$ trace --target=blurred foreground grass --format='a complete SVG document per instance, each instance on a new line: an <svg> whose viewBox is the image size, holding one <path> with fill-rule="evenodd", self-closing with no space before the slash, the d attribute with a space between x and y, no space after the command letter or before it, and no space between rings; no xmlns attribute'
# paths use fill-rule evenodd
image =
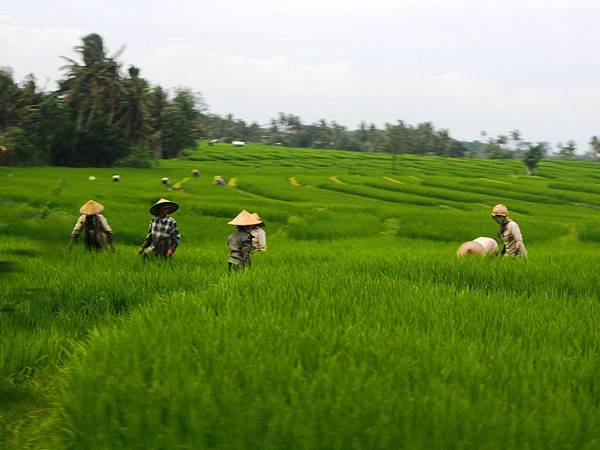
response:
<svg viewBox="0 0 600 450"><path fill-rule="evenodd" d="M402 157L393 171L388 156L247 146L243 150L217 146L198 150L191 161L164 161L154 170L120 169L121 184L109 181L116 169L1 168L0 232L0 446L11 448L556 448L597 448L600 444L600 386L595 378L600 368L600 335L596 324L600 309L598 210L600 203L598 167L592 164L543 162L535 177L524 177L518 161L487 161ZM488 215L492 204L506 202L523 232L531 256L528 260L454 258L458 243L482 235L495 237L496 227ZM230 277L226 272L228 220L243 208L259 212L267 222L269 252L255 256L253 271ZM184 239L173 261L142 261L134 254L150 219L147 208L161 196L182 204L176 217ZM67 250L68 236L80 205L90 197L102 202L117 239L117 253L90 254L78 246ZM168 190L159 179L184 180L197 167L203 177L184 181L180 190ZM237 179L235 187L211 185L214 174Z"/></svg>

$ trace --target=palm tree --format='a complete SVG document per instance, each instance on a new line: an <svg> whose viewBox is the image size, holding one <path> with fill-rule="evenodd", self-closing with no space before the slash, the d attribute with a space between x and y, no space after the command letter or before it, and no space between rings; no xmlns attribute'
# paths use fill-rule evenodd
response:
<svg viewBox="0 0 600 450"><path fill-rule="evenodd" d="M126 135L130 141L137 143L141 143L147 135L149 130L149 113L146 94L148 89L148 83L144 79L139 77L139 69L131 65L128 71L130 77L123 82L125 92L124 101L122 106L123 110L122 114L119 120L119 124L124 127Z"/></svg>
<svg viewBox="0 0 600 450"><path fill-rule="evenodd" d="M163 151L161 134L164 111L168 103L168 94L159 86L157 86L150 90L147 95L148 97L147 102L150 116L151 138L150 137L151 145L155 158L159 159L163 157Z"/></svg>
<svg viewBox="0 0 600 450"><path fill-rule="evenodd" d="M82 45L75 47L75 51L81 54L83 65L71 58L63 57L69 64L63 66L62 70L66 71L66 78L59 83L60 90L64 95L65 100L71 104L77 113L76 129L88 128L98 113L103 109L107 110L107 122L110 126L114 120L114 115L120 99L125 90L119 74L120 65L116 62L116 58L120 55L123 49L121 49L111 57L106 56L102 38L97 34L90 34L82 38Z"/></svg>
<svg viewBox="0 0 600 450"><path fill-rule="evenodd" d="M600 140L597 136L593 136L591 139L590 144L592 151L592 157L595 159L600 159Z"/></svg>
<svg viewBox="0 0 600 450"><path fill-rule="evenodd" d="M7 67L0 67L0 131L2 131L8 127L16 123L18 119L18 103L20 95L19 89L13 78L12 70Z"/></svg>

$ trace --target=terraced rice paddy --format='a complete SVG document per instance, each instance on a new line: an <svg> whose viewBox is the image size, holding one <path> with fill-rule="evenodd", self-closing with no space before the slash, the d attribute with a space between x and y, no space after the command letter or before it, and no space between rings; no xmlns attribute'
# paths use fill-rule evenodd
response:
<svg viewBox="0 0 600 450"><path fill-rule="evenodd" d="M239 448L276 449L419 448L460 449L555 448L593 449L600 448L600 335L598 324L600 313L600 170L597 163L543 162L533 177L526 177L522 162L399 157L394 170L389 155L247 146L241 149L217 145L200 147L189 160L163 161L154 169L1 168L0 231L0 448L145 448ZM480 236L497 236L490 207L505 202L520 225L530 254L529 260L498 258L458 259L453 255L460 242ZM226 273L228 222L241 208L259 212L267 224L269 251L254 257L252 271L231 276ZM181 203L176 216L182 235L181 245L172 261L142 261L136 254L150 219L147 208L162 196ZM68 248L68 237L80 205L91 197L102 203L117 238L117 253L89 254L78 245ZM212 185L214 175L224 176L228 185ZM173 180L173 188L161 184L162 176ZM110 181L114 172L122 175L119 184ZM200 169L201 178L191 178L192 169Z"/></svg>

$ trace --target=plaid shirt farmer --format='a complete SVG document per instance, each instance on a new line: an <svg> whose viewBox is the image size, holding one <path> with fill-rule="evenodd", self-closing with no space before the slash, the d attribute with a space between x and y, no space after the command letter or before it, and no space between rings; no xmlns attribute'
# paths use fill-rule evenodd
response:
<svg viewBox="0 0 600 450"><path fill-rule="evenodd" d="M175 251L180 241L180 236L175 219L169 216L163 218L156 216L150 222L147 235L142 247L143 249L153 246L154 251L161 254L166 253L168 249Z"/></svg>

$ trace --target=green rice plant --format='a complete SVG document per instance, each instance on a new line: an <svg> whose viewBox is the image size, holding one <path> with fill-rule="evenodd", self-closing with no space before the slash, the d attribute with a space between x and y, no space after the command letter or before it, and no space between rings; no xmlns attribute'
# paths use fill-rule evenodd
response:
<svg viewBox="0 0 600 450"><path fill-rule="evenodd" d="M577 231L577 235L580 240L585 242L589 242L600 243L600 222L596 221L592 222L587 222L580 225Z"/></svg>
<svg viewBox="0 0 600 450"><path fill-rule="evenodd" d="M271 199L290 202L306 200L306 196L296 190L289 189L289 183L285 184L282 180L275 184L272 180L263 179L262 182L251 181L241 178L236 187L241 190L252 194Z"/></svg>
<svg viewBox="0 0 600 450"><path fill-rule="evenodd" d="M401 276L417 269L440 281L438 267L452 268L448 260L403 260L384 256L376 262L339 261L333 268L317 263L297 266L293 277L284 269L267 269L224 280L205 295L178 295L137 311L126 321L94 335L70 369L57 399L59 406L51 420L57 447L84 448L96 445L113 448L241 447L262 448L399 448L452 448L460 440L462 448L499 448L526 446L530 448L591 448L600 437L594 424L600 416L596 401L599 393L595 380L600 343L593 318L599 307L595 298L582 296L574 303L561 296L549 301L542 288L522 296L519 289L528 285L525 280L509 283L495 274L514 272L506 260L484 260L491 272L470 286L461 279L449 284L414 283ZM453 271L486 274L479 262L464 259ZM287 296L272 286L286 286Z"/></svg>
<svg viewBox="0 0 600 450"><path fill-rule="evenodd" d="M408 185L386 183L377 181L370 181L363 183L367 186L391 191L408 193L446 200L454 202L479 203L484 201L484 197L471 194L445 190L438 188L427 188L429 187L414 184Z"/></svg>
<svg viewBox="0 0 600 450"><path fill-rule="evenodd" d="M316 208L309 210L305 210L301 216L291 216L288 221L287 234L290 238L300 240L311 240L359 238L376 235L380 233L382 229L381 221L376 217L369 215L353 214L346 212L333 211L325 208Z"/></svg>
<svg viewBox="0 0 600 450"><path fill-rule="evenodd" d="M411 194L407 194L398 192L391 193L383 192L381 190L370 188L365 186L334 184L321 184L317 186L321 189L331 190L369 199L378 200L395 203L400 203L425 206L437 206L441 204L446 204L446 202L428 197Z"/></svg>
<svg viewBox="0 0 600 450"><path fill-rule="evenodd" d="M390 155L246 145L242 150L224 144L202 145L187 159L163 161L149 169L118 168L121 183L110 181L117 168L0 167L0 402L0 448L467 448L597 448L600 440L596 425L600 417L597 377L600 342L596 324L600 294L598 279L597 164L544 161L534 178L523 176L522 162L454 159L400 155L394 171ZM498 225L489 217L492 205L505 202L522 231L530 258L456 258L459 243L481 236L497 237ZM136 254L151 217L148 208L162 196L181 203L175 216L183 238L173 260L143 260ZM252 270L229 275L227 238L234 228L226 223L242 209L259 212L267 224L268 252L252 256ZM103 203L117 242L117 253L85 251L80 242L67 247L80 205L91 198ZM176 191L159 183L162 177L183 181L197 168L202 177L189 179ZM214 174L237 179L237 188L212 185ZM303 186L289 185L291 175ZM332 183L332 175L345 184Z"/></svg>
<svg viewBox="0 0 600 450"><path fill-rule="evenodd" d="M600 195L600 187L599 185L580 183L576 184L558 183L549 183L548 187L552 189L569 190L567 191L583 192Z"/></svg>

